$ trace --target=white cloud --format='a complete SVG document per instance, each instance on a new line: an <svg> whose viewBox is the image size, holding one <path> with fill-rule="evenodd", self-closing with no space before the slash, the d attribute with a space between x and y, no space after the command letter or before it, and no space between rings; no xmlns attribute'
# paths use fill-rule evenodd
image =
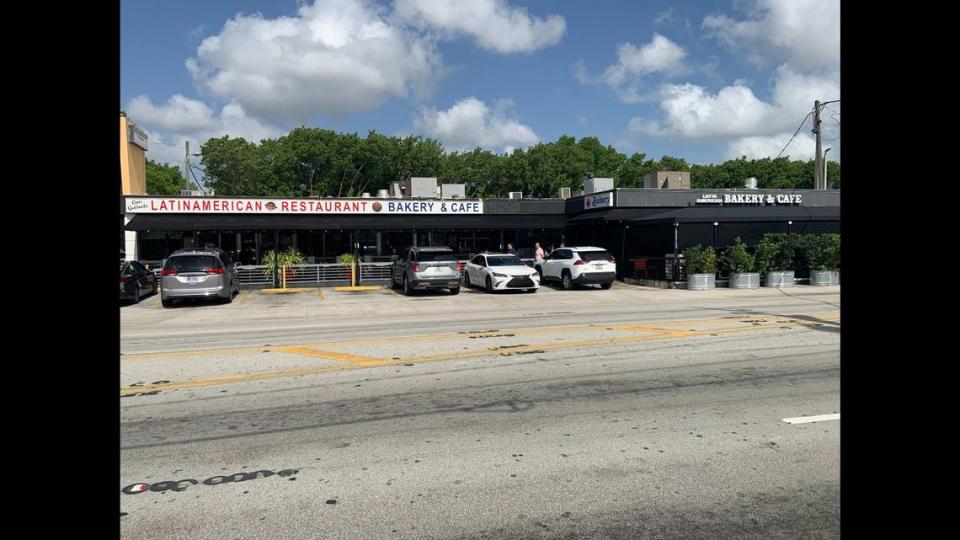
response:
<svg viewBox="0 0 960 540"><path fill-rule="evenodd" d="M583 84L605 84L615 91L622 102L629 103L638 103L650 100L650 93L643 91L642 77L657 73L669 76L676 76L690 71L683 61L687 54L683 48L662 35L655 33L651 41L640 47L628 42L620 44L617 53L618 59L616 63L606 68L601 76L591 76L582 61L578 61L572 68L576 79Z"/></svg>
<svg viewBox="0 0 960 540"><path fill-rule="evenodd" d="M147 95L137 96L129 101L126 110L130 117L145 124L170 131L193 131L211 127L214 123L213 112L205 103L177 94L168 99L167 103L156 107Z"/></svg>
<svg viewBox="0 0 960 540"><path fill-rule="evenodd" d="M780 157L788 157L792 160L810 160L814 158L815 150L815 139L809 134L802 131L790 142L793 132L786 132L770 136L754 136L741 138L728 144L726 155L726 159L736 159L744 155L748 159L776 158L785 145L790 141L789 145Z"/></svg>
<svg viewBox="0 0 960 540"><path fill-rule="evenodd" d="M395 13L402 19L418 27L433 29L448 37L466 35L473 39L478 46L498 53L505 54L534 51L558 43L564 35L566 28L565 19L557 15L550 15L543 19L530 15L525 8L511 6L504 0L472 0L468 1L446 0L396 0Z"/></svg>
<svg viewBox="0 0 960 540"><path fill-rule="evenodd" d="M223 107L218 115L214 115L213 111L202 102L176 95L164 105L154 105L147 96L139 96L131 100L125 110L129 118L147 131L149 136L147 158L164 163L182 164L184 157L184 141L190 141L191 153L199 151L202 144L210 138L225 136L241 137L253 142L258 142L266 138L276 138L283 134L282 130L249 116L238 103L230 103Z"/></svg>
<svg viewBox="0 0 960 540"><path fill-rule="evenodd" d="M762 101L742 81L722 88L716 93L710 93L703 87L691 84L665 85L661 88L661 107L666 117L660 121L637 118L631 120L628 128L637 133L659 136L673 136L690 139L761 136L768 136L795 129L801 119L812 109L815 99L826 100L839 97L839 73L835 72L824 75L807 75L795 73L784 65L777 70L777 81L770 101Z"/></svg>
<svg viewBox="0 0 960 540"><path fill-rule="evenodd" d="M654 24L659 24L668 23L673 21L673 17L672 13L674 9L672 7L664 11L659 13L654 20Z"/></svg>
<svg viewBox="0 0 960 540"><path fill-rule="evenodd" d="M469 97L460 100L447 110L439 110L429 107L421 107L419 113L414 119L414 125L417 130L442 141L447 149L452 151L473 149L477 146L492 150L527 146L537 143L540 139L532 128L510 117L511 101L505 100L497 101L492 109L482 101L474 97Z"/></svg>
<svg viewBox="0 0 960 540"><path fill-rule="evenodd" d="M320 114L338 118L354 112L374 109L389 99L411 95L425 97L441 69L440 57L433 42L392 23L384 9L368 0L323 0L311 5L301 5L296 16L266 19L261 15L239 15L227 21L220 33L206 38L197 49L196 57L188 59L186 63L198 86L216 96L232 100L252 114L268 118L307 123L313 115Z"/></svg>
<svg viewBox="0 0 960 540"><path fill-rule="evenodd" d="M711 15L704 18L703 25L709 35L730 51L745 53L750 62L762 66L786 61L793 70L808 71L824 67L834 69L839 66L840 36L840 2L836 0L754 0L747 19L735 20L725 15Z"/></svg>
<svg viewBox="0 0 960 540"><path fill-rule="evenodd" d="M664 73L668 74L682 72L684 68L681 62L687 53L684 49L664 36L655 33L651 42L639 48L630 43L622 43L618 49L618 63L607 68L603 76L606 83L612 86L617 86L623 83L628 77L637 77L653 73Z"/></svg>

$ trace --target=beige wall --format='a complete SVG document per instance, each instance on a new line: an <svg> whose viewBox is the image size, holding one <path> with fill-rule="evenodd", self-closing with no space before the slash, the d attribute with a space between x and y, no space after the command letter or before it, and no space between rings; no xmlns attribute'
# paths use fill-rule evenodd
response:
<svg viewBox="0 0 960 540"><path fill-rule="evenodd" d="M128 130L128 119L121 115L120 120L120 153L121 171L122 193L126 195L146 195L145 154L145 150L129 141Z"/></svg>

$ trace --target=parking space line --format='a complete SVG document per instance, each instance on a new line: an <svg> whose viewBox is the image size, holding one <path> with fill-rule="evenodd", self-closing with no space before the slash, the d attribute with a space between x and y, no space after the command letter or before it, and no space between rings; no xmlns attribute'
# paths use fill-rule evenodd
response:
<svg viewBox="0 0 960 540"><path fill-rule="evenodd" d="M789 424L799 424L826 421L834 421L840 419L840 414L825 414L827 415L807 416L803 417L785 418L781 420Z"/></svg>
<svg viewBox="0 0 960 540"><path fill-rule="evenodd" d="M322 289L323 288L318 287L318 295L320 299L321 300L325 300L325 295Z"/></svg>

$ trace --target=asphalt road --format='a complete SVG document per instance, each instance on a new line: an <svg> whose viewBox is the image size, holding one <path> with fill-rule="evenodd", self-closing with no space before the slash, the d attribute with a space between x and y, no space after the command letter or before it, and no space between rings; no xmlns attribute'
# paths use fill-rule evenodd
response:
<svg viewBox="0 0 960 540"><path fill-rule="evenodd" d="M839 537L839 421L832 416L816 422L788 423L784 419L839 413L839 290L803 287L787 291L661 291L619 285L610 291L541 291L534 295L427 295L408 299L389 292L353 297L314 293L275 298L253 294L224 306L154 309L152 299L122 309L120 533L130 538L581 538L751 538Z"/></svg>

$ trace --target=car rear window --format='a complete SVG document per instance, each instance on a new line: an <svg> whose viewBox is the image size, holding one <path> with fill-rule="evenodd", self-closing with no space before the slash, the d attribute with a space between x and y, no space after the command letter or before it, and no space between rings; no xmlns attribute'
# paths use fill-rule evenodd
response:
<svg viewBox="0 0 960 540"><path fill-rule="evenodd" d="M164 267L165 270L172 269L179 273L190 272L202 272L210 268L219 268L220 264L216 257L207 255L186 255L168 258Z"/></svg>
<svg viewBox="0 0 960 540"><path fill-rule="evenodd" d="M451 251L449 252L420 252L416 254L416 260L422 262L445 261L456 261L457 259L454 253Z"/></svg>
<svg viewBox="0 0 960 540"><path fill-rule="evenodd" d="M579 251L580 258L586 261L606 261L612 257L609 252L604 250L600 251Z"/></svg>
<svg viewBox="0 0 960 540"><path fill-rule="evenodd" d="M496 257L489 257L487 258L489 266L520 266L524 265L523 261L519 257L515 256L498 256Z"/></svg>

